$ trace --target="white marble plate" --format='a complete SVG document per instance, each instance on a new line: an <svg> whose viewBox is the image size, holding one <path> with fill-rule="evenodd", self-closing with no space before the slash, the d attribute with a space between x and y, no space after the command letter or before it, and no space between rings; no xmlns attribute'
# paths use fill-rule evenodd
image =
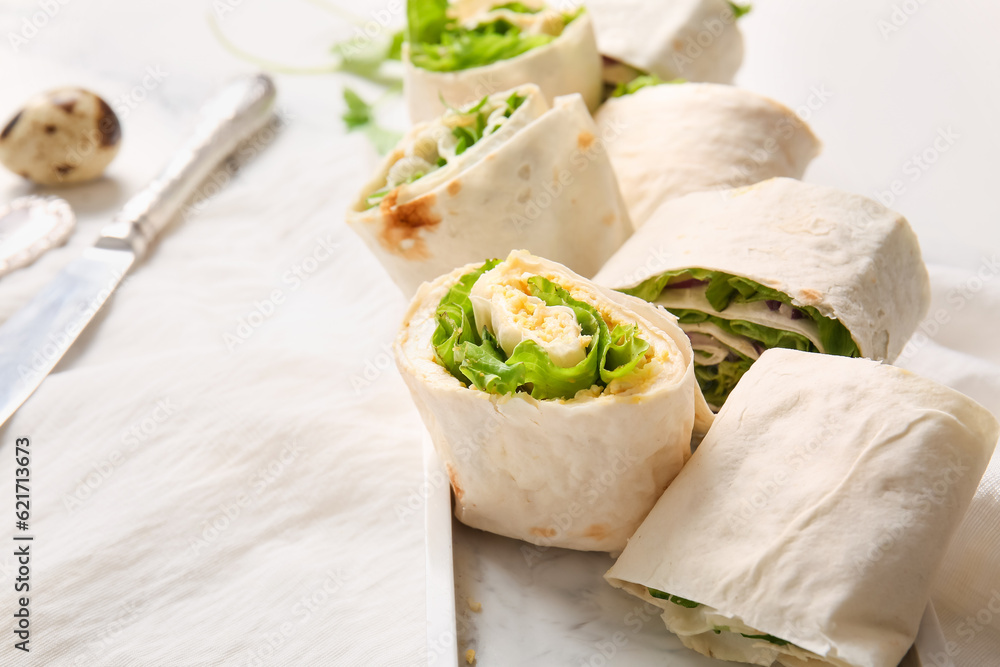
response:
<svg viewBox="0 0 1000 667"><path fill-rule="evenodd" d="M707 658L687 649L662 625L657 608L608 585L602 577L614 560L606 554L540 547L470 528L451 518L452 501L450 485L437 483L446 476L427 436L424 449L429 496L427 508L428 638L428 665L466 665L466 651L475 650L476 666L489 667L540 665L547 667L716 667L741 664ZM932 607L928 606L915 647L899 667L937 667L938 663L919 656L942 655L943 638Z"/></svg>

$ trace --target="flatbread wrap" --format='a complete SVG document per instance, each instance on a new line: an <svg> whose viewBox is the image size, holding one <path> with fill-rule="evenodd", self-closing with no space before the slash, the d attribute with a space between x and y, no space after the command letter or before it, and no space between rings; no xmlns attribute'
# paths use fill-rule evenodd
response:
<svg viewBox="0 0 1000 667"><path fill-rule="evenodd" d="M374 179L365 186L347 213L347 223L359 234L406 296L412 295L420 283L484 257L502 257L515 248L523 248L565 264L580 273L591 277L630 234L632 227L608 157L584 103L578 95L561 97L551 109L536 85L528 84L484 98L460 110L449 110L434 122L416 125L382 163Z"/></svg>
<svg viewBox="0 0 1000 667"><path fill-rule="evenodd" d="M656 84L647 77L638 82L622 86L616 95L603 104L594 116L603 137L633 224L639 228L664 201L693 192L736 188L775 177L801 178L810 162L819 154L821 145L807 124L790 109L764 96L732 86L694 83Z"/></svg>
<svg viewBox="0 0 1000 667"><path fill-rule="evenodd" d="M601 66L591 18L585 7L575 6L563 9L537 0L510 2L503 0L408 0L407 39L403 46L404 92L411 121L415 123L432 120L445 111L448 105L459 106L497 92L534 82L550 104L559 96L580 93L591 112L598 107L603 90Z"/></svg>
<svg viewBox="0 0 1000 667"><path fill-rule="evenodd" d="M693 428L704 430L712 418L694 382L690 345L671 315L643 301L597 286L559 264L516 250L504 260L468 265L421 286L411 303L394 346L397 365L448 472L456 499L455 516L466 525L540 545L592 551L618 552L689 456Z"/></svg>
<svg viewBox="0 0 1000 667"><path fill-rule="evenodd" d="M664 623L688 647L711 657L760 665L863 667L896 667L913 642L938 569L990 459L998 437L998 422L986 409L960 393L909 372L874 361L775 349L766 351L733 392L695 454L655 506L606 576L609 582L661 608Z"/></svg>
<svg viewBox="0 0 1000 667"><path fill-rule="evenodd" d="M690 194L664 203L599 272L594 281L662 305L676 315L695 348L696 375L709 403L720 408L738 381L765 349L776 347L889 361L895 360L927 310L930 296L929 281L915 233L903 216L859 195L785 178L776 178L743 188Z"/></svg>
<svg viewBox="0 0 1000 667"><path fill-rule="evenodd" d="M669 0L665 2L651 2L647 0L586 0L585 4L594 20L598 49L605 59L604 77L608 83L617 84L641 74L653 74L664 80L680 78L690 81L724 83L730 83L742 63L744 46L737 21L749 8L721 0Z"/></svg>

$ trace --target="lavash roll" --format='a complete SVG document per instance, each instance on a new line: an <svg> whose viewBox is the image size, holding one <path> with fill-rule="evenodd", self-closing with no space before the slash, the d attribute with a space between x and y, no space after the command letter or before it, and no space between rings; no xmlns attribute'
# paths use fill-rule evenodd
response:
<svg viewBox="0 0 1000 667"><path fill-rule="evenodd" d="M820 317L836 320L847 330L860 356L892 362L899 354L929 307L930 289L917 238L904 217L867 198L828 187L780 177L742 188L718 192L695 193L664 203L603 267L594 281L615 289L634 289L654 276L695 267L747 279L788 296L791 308L813 308ZM800 332L816 340L803 319L789 319L784 311L758 307L714 311L695 290L664 290L653 301L667 308L703 311L725 320L742 320L770 328ZM683 317L681 325L688 333L713 336L740 353L756 359L754 349L740 349L745 340L731 339L700 324L685 324Z"/></svg>
<svg viewBox="0 0 1000 667"><path fill-rule="evenodd" d="M591 16L585 12L567 25L562 33L549 43L529 50L517 56L479 67L443 72L426 70L416 66L410 61L408 44L403 47L404 81L404 94L411 122L418 123L431 120L447 110L445 104L455 107L480 99L484 96L529 83L537 84L550 105L559 96L579 93L591 112L600 104L603 87L601 70L602 62L598 50ZM458 0L450 5L458 15L467 18L494 5L503 5L504 1ZM528 2L541 7L540 2Z"/></svg>
<svg viewBox="0 0 1000 667"><path fill-rule="evenodd" d="M603 104L595 115L634 225L639 228L664 201L693 192L740 187L774 177L801 178L810 162L820 153L821 145L807 124L788 108L766 97L736 87L713 84L682 83L647 86L632 94L612 98Z"/></svg>
<svg viewBox="0 0 1000 667"><path fill-rule="evenodd" d="M988 411L964 395L909 372L873 361L774 349L766 352L741 381L689 463L660 499L606 577L610 583L662 608L665 624L690 648L717 658L770 666L775 659L789 667L821 664L842 667L896 667L914 640L938 568L970 502L997 442L998 422Z"/></svg>
<svg viewBox="0 0 1000 667"><path fill-rule="evenodd" d="M374 179L364 188L345 216L407 297L421 284L464 264L487 257L503 257L514 248L523 248L565 264L583 275L592 276L631 233L632 227L611 165L593 121L579 94L558 98L551 109L537 86L529 84L490 96L491 101L502 101L515 91L527 98L498 131L484 138L443 167L409 184L399 185L374 208L368 208L365 198L383 185L390 170L423 136L440 134L440 126L430 123L415 126L381 165Z"/></svg>
<svg viewBox="0 0 1000 667"><path fill-rule="evenodd" d="M743 61L743 40L732 6L724 0L671 0L656 2L645 0L585 0L585 4L593 17L600 54L642 72L654 74L665 80L681 78L689 81L723 83L730 83Z"/></svg>
<svg viewBox="0 0 1000 667"><path fill-rule="evenodd" d="M692 369L692 352L687 339L668 313L640 300L598 286L558 264L517 250L498 266L505 276L543 275L597 309L604 318L634 324L656 361L646 379L599 393L585 390L570 399L538 400L523 392L499 396L463 384L440 363L431 340L437 326L435 313L442 298L459 279L480 265L464 266L421 286L410 304L394 346L397 365L448 472L456 499L455 517L467 525L536 544L583 550L618 552L689 456L693 428L705 429L712 418L698 392Z"/></svg>

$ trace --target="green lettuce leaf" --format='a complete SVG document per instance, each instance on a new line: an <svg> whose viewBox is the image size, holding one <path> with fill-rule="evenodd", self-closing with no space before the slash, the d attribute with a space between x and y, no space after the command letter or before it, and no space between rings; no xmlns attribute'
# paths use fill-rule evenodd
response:
<svg viewBox="0 0 1000 667"><path fill-rule="evenodd" d="M531 385L530 393L535 399L571 398L579 391L600 383L602 363L610 337L606 323L592 306L572 298L567 291L541 276L535 276L528 279L529 290L532 296L539 298L548 306L566 306L573 310L584 335L592 336L587 356L575 366L565 368L555 365L540 345L530 340L521 341L514 349L507 363L523 363L526 368L526 383Z"/></svg>
<svg viewBox="0 0 1000 667"><path fill-rule="evenodd" d="M524 364L517 363L511 364L505 363L505 354L492 334L484 328L481 332L482 343L478 345L471 342L463 342L456 351L455 360L460 362L460 371L476 388L490 393L511 394L526 382L526 370Z"/></svg>
<svg viewBox="0 0 1000 667"><path fill-rule="evenodd" d="M695 608L701 605L699 603L689 600L649 587L647 589L651 596L660 599L664 599L683 607L688 608Z"/></svg>
<svg viewBox="0 0 1000 667"><path fill-rule="evenodd" d="M846 327L837 319L826 317L814 307L794 305L787 294L742 277L703 269L685 269L665 273L652 277L635 287L621 291L654 302L670 282L686 280L690 278L710 281L706 291L706 298L717 311L722 312L732 304L771 300L786 304L798 310L817 325L819 339L826 353L842 356L861 357L860 351ZM791 347L804 350L800 342L792 343L793 337L773 334L775 330L744 322L735 327L753 333L754 335L739 333L765 344L765 347ZM773 340L785 341L780 344L768 344ZM815 346L809 345L815 352Z"/></svg>
<svg viewBox="0 0 1000 667"><path fill-rule="evenodd" d="M512 58L553 41L557 37L546 34L524 35L518 27L503 18L468 29L460 26L456 20L447 18L447 0L407 0L408 27L407 36L410 47L410 60L413 65L429 71L457 71L477 67ZM520 13L536 13L520 2L512 2L501 7ZM564 25L568 25L584 11L582 7L574 11L563 14Z"/></svg>
<svg viewBox="0 0 1000 667"><path fill-rule="evenodd" d="M604 361L601 365L601 380L606 384L626 376L635 370L649 348L649 344L638 336L638 329L633 325L624 325L618 324L610 334L610 341L605 352Z"/></svg>
<svg viewBox="0 0 1000 667"><path fill-rule="evenodd" d="M506 118L510 118L514 112L522 105L527 98L519 94L515 91L509 96L505 102L505 108L504 115Z"/></svg>
<svg viewBox="0 0 1000 667"><path fill-rule="evenodd" d="M407 0L407 41L412 45L439 42L445 29L449 22L447 15L449 0Z"/></svg>
<svg viewBox="0 0 1000 667"><path fill-rule="evenodd" d="M456 360L455 355L456 347L468 341L478 345L482 340L474 325L474 313L469 294L472 287L481 275L496 266L501 260L495 259L486 262L478 269L462 276L445 295L440 302L436 311L437 327L432 337L432 344L441 363L456 378L466 384L467 378L460 370L461 360Z"/></svg>
<svg viewBox="0 0 1000 667"><path fill-rule="evenodd" d="M643 74L629 81L620 83L615 88L610 97L620 97L633 94L646 87L664 84L678 84L688 82L684 79L679 78L667 81L662 79L654 74Z"/></svg>
<svg viewBox="0 0 1000 667"><path fill-rule="evenodd" d="M506 9L513 12L529 14L535 14L542 10L538 9L533 9L520 2L511 2L505 4L493 7L494 10Z"/></svg>
<svg viewBox="0 0 1000 667"><path fill-rule="evenodd" d="M573 367L558 367L539 344L527 339L517 345L508 358L489 330L475 331L474 313L469 295L473 285L483 273L496 265L499 260L492 260L479 269L463 276L442 299L436 311L438 325L431 340L438 359L454 376L465 384L490 393L505 394L523 391L540 400L572 398L578 391L597 385L604 386L609 382L632 373L644 357L650 345L639 337L636 327L619 325L611 332L595 308L572 297L567 291L541 276L528 278L529 293L550 306L565 306L573 310L583 334L591 337L586 357Z"/></svg>
<svg viewBox="0 0 1000 667"><path fill-rule="evenodd" d="M733 352L740 357L736 360L724 360L716 365L710 366L694 364L695 375L707 402L715 406L722 406L733 389L752 364L753 360Z"/></svg>

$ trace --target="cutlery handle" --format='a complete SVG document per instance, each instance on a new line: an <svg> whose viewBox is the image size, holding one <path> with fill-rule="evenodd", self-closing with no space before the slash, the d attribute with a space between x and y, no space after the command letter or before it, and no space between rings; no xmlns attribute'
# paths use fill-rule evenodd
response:
<svg viewBox="0 0 1000 667"><path fill-rule="evenodd" d="M236 79L211 99L202 109L194 132L175 154L158 177L129 200L103 233L97 245L103 247L129 247L139 259L145 255L149 245L177 213L213 169L237 148L240 142L262 127L269 118L276 91L273 81L264 73Z"/></svg>

